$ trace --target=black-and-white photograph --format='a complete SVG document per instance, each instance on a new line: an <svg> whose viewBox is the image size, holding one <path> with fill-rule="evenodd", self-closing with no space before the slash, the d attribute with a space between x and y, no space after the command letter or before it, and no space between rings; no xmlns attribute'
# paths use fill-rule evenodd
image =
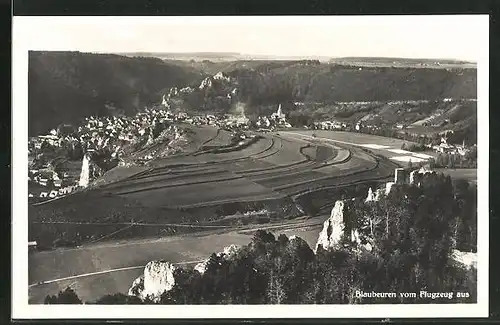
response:
<svg viewBox="0 0 500 325"><path fill-rule="evenodd" d="M14 47L18 41L20 73L14 72L14 86L27 82L14 96L16 118L25 126L13 123L19 160L13 194L21 202L14 209L14 239L27 268L13 266L13 275L22 285L16 294L28 308L52 305L82 305L83 310L104 305L128 305L129 310L157 305L243 305L335 305L329 315L346 304L410 308L415 316L422 316L422 304L437 314L449 312L439 304L450 304L455 313L487 310L488 198L488 70L479 72L488 52L488 16L468 16L178 17L23 17L14 22Z"/></svg>

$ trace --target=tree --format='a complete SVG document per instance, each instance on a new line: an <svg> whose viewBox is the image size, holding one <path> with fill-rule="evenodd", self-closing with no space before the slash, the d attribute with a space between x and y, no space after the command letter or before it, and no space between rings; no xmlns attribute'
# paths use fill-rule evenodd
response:
<svg viewBox="0 0 500 325"><path fill-rule="evenodd" d="M357 290L383 292L417 292L423 288L430 292L469 291L473 297L463 302L473 302L476 296L474 289L475 275L470 271L463 270L450 263L450 254L455 245L451 238L456 237L457 247L462 250L474 250L477 218L477 193L475 187L464 181L454 181L440 174L425 174L422 180L422 186L396 186L388 196L367 204L357 201L349 204L346 216L346 234L352 227L359 229L360 235L369 236L373 248L371 252L365 252L348 241L346 246L327 251L321 247L314 254L307 243L300 238L288 239L284 234L275 239L274 234L261 230L256 232L251 243L229 258L215 254L211 255L208 267L203 275L191 269L177 270L174 288L162 296L161 304L294 304L305 303L326 304L378 302L375 300L357 299L353 292ZM414 303L418 301L399 298L378 300L385 303ZM101 300L101 303L119 301L124 296L114 295Z"/></svg>
<svg viewBox="0 0 500 325"><path fill-rule="evenodd" d="M268 284L267 295L269 303L274 304L280 304L284 302L286 298L286 294L282 278L283 266L282 260L279 256L275 261L274 267L271 269Z"/></svg>
<svg viewBox="0 0 500 325"><path fill-rule="evenodd" d="M286 245L287 245L289 241L288 237L284 234L280 234L278 237L278 240L277 240L280 247L286 247Z"/></svg>
<svg viewBox="0 0 500 325"><path fill-rule="evenodd" d="M273 243L275 242L275 238L273 234L264 230L259 229L259 230L256 231L252 239L252 242L257 243Z"/></svg>
<svg viewBox="0 0 500 325"><path fill-rule="evenodd" d="M127 304L128 300L128 296L121 293L118 293L114 294L106 295L96 300L95 304L111 305L120 304Z"/></svg>
<svg viewBox="0 0 500 325"><path fill-rule="evenodd" d="M46 297L44 301L44 304L82 304L82 302L72 288L68 287L63 291L60 291L57 296L53 295L52 296L48 295Z"/></svg>

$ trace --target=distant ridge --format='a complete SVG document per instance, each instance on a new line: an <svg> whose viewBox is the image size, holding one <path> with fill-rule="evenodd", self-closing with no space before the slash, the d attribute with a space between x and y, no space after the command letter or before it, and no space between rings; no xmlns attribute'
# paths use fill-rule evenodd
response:
<svg viewBox="0 0 500 325"><path fill-rule="evenodd" d="M177 53L173 52L118 52L114 54L136 57L154 57L163 59L186 60L193 60L197 61L202 60L226 61L231 60L268 60L272 61L277 60L318 60L322 62L339 63L360 63L367 64L371 63L376 64L399 64L403 65L408 64L433 64L437 63L447 65L465 65L472 67L476 65L476 62L446 58L413 58L391 57L345 57L309 56L260 54L249 54L234 52L181 52Z"/></svg>
<svg viewBox="0 0 500 325"><path fill-rule="evenodd" d="M182 57L187 56L195 56L218 57L239 56L243 54L235 52L179 52L119 52L115 53L117 54L129 56L176 56Z"/></svg>
<svg viewBox="0 0 500 325"><path fill-rule="evenodd" d="M340 57L338 58L333 58L328 61L329 63L334 64L357 66L363 67L361 66L394 67L398 67L419 68L423 67L430 68L451 68L474 69L478 68L475 62L460 60L441 58L443 59L435 58L410 58L388 57Z"/></svg>
<svg viewBox="0 0 500 325"><path fill-rule="evenodd" d="M245 54L233 52L222 52L218 53L214 52L194 52L190 53L186 52L180 53L156 52L118 52L114 54L136 57L154 57L163 59L190 60L194 60L198 61L203 60L226 61L231 60L235 61L242 60L267 60L271 61L276 60L319 60L325 62L331 59L330 57L320 56L283 56L267 54L258 55L252 54Z"/></svg>
<svg viewBox="0 0 500 325"><path fill-rule="evenodd" d="M449 58L414 58L392 57L339 57L335 58L332 58L332 60L364 60L369 61L367 60L383 62L388 61L397 61L418 62L435 62L446 63L469 64L475 64L475 62L471 61L460 60Z"/></svg>

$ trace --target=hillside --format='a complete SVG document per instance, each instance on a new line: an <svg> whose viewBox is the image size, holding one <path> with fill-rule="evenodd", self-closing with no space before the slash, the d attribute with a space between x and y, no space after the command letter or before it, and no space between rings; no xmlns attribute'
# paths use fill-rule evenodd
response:
<svg viewBox="0 0 500 325"><path fill-rule="evenodd" d="M147 105L160 101L163 93L166 89L175 85L186 85L194 81L199 82L203 77L202 73L195 70L166 63L159 59L151 58L131 58L108 54L92 54L76 52L29 52L29 135L44 133L62 123L76 123L82 118L93 115L131 114Z"/></svg>
<svg viewBox="0 0 500 325"><path fill-rule="evenodd" d="M424 118L438 110L448 109L460 99L476 99L476 69L453 69L361 67L322 64L314 59L300 61L256 61L218 62L194 62L179 61L175 64L202 70L213 75L204 79L202 83L197 87L171 91L167 94L170 106L181 107L186 110L228 112L238 105L245 107L245 114L250 117L275 111L278 104L282 104L287 115L303 115L316 118L339 118L350 117L351 122L359 120L370 114L375 114L388 124L414 122ZM466 109L467 114L454 114L466 118L475 112L475 104L466 104L474 109ZM443 105L436 104L446 99Z"/></svg>
<svg viewBox="0 0 500 325"><path fill-rule="evenodd" d="M326 104L338 102L398 101L419 100L431 100L449 98L476 98L477 79L475 69L390 68L384 67L360 67L324 64L314 60L304 60L300 61L252 61L222 62L177 62L184 67L199 69L211 74L217 71L225 73L230 79L226 83L226 89L238 88L238 100L242 101L249 105L252 110L257 109L259 105L276 105L283 102L321 103ZM206 95L203 102L195 102L192 106L199 107L206 103ZM228 94L218 92L215 97L224 97ZM196 89L192 97L200 91Z"/></svg>
<svg viewBox="0 0 500 325"><path fill-rule="evenodd" d="M204 112L213 111L223 113L232 112L236 105L243 104L246 115L253 116L275 110L278 104L283 104L286 112L309 114L320 111L331 111L330 107L339 102L432 101L446 98L457 99L476 99L477 78L475 69L453 68L360 66L322 63L317 60L275 60L201 61L163 60L151 57L128 57L104 54L86 54L75 52L31 52L29 74L30 81L29 104L30 135L45 132L63 122L72 123L83 117L93 114L102 115L121 113L130 114L147 105L161 102L162 95L167 95L171 107L192 111Z"/></svg>
<svg viewBox="0 0 500 325"><path fill-rule="evenodd" d="M450 59L430 59L402 58L380 57L344 57L340 58L334 58L328 62L333 63L346 65L369 66L381 66L389 67L393 66L398 67L418 67L449 68L476 68L476 63L474 62Z"/></svg>

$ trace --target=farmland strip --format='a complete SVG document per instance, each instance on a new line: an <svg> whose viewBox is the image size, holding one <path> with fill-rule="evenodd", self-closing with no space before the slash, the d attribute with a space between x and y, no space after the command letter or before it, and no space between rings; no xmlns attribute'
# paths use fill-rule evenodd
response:
<svg viewBox="0 0 500 325"><path fill-rule="evenodd" d="M115 193L113 194L120 195L129 194L159 189L166 188L178 187L191 185L209 183L222 182L232 180L241 179L244 177L238 176L232 176L234 177L222 178L224 179L210 180L193 182L189 182L177 184L171 184L141 189L129 191Z"/></svg>

